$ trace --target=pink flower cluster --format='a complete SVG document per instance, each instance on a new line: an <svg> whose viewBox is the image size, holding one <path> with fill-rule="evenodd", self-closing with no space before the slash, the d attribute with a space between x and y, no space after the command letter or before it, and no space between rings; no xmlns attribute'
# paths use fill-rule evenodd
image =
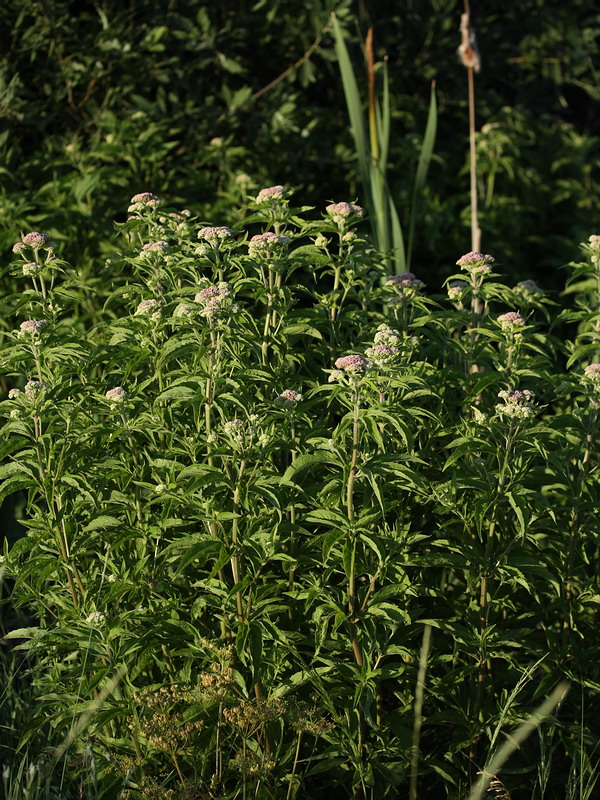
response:
<svg viewBox="0 0 600 800"><path fill-rule="evenodd" d="M130 204L128 208L128 212L134 214L143 210L156 208L160 203L160 198L149 192L143 192L134 195L131 199Z"/></svg>
<svg viewBox="0 0 600 800"><path fill-rule="evenodd" d="M278 235L269 231L264 233L255 235L250 239L249 246L249 254L252 256L264 256L268 257L282 250L290 241L290 237Z"/></svg>
<svg viewBox="0 0 600 800"><path fill-rule="evenodd" d="M51 250L55 248L56 244L50 240L49 234L34 231L26 234L21 241L14 244L12 248L12 251L17 254L22 252L27 248Z"/></svg>
<svg viewBox="0 0 600 800"><path fill-rule="evenodd" d="M34 337L39 336L44 329L50 324L44 320L26 320L20 324L20 330L21 334Z"/></svg>
<svg viewBox="0 0 600 800"><path fill-rule="evenodd" d="M284 199L284 187L281 185L275 185L261 190L256 197L255 202L260 205L273 201L280 201Z"/></svg>
<svg viewBox="0 0 600 800"><path fill-rule="evenodd" d="M343 227L350 218L357 217L362 217L364 214L364 210L361 206L344 202L330 204L325 208L326 212L338 226Z"/></svg>
<svg viewBox="0 0 600 800"><path fill-rule="evenodd" d="M425 284L420 280L411 272L406 272L401 274L389 277L386 281L386 285L394 286L399 289L410 289L416 291L425 287Z"/></svg>
<svg viewBox="0 0 600 800"><path fill-rule="evenodd" d="M151 243L144 244L140 255L146 255L153 252L162 253L167 253L171 249L169 244L163 240L159 240Z"/></svg>
<svg viewBox="0 0 600 800"><path fill-rule="evenodd" d="M277 397L275 402L279 405L282 405L288 407L292 407L302 400L302 396L299 392L290 389L286 389Z"/></svg>
<svg viewBox="0 0 600 800"><path fill-rule="evenodd" d="M212 285L204 288L195 294L194 302L202 306L201 315L207 317L211 317L223 312L227 306L231 295L229 284L225 282L221 282L217 285Z"/></svg>
<svg viewBox="0 0 600 800"><path fill-rule="evenodd" d="M369 362L361 355L355 354L339 357L335 362L335 367L340 370L345 370L351 372L357 372L364 371L369 366Z"/></svg>
<svg viewBox="0 0 600 800"><path fill-rule="evenodd" d="M597 386L600 386L600 363L593 363L584 368L584 372L585 376Z"/></svg>
<svg viewBox="0 0 600 800"><path fill-rule="evenodd" d="M197 238L207 241L213 244L217 244L231 238L232 232L230 228L225 226L209 227L204 227L198 231Z"/></svg>
<svg viewBox="0 0 600 800"><path fill-rule="evenodd" d="M489 254L485 254L475 251L470 251L457 260L456 264L462 268L472 266L476 266L484 264L490 264L495 262L495 258Z"/></svg>
<svg viewBox="0 0 600 800"><path fill-rule="evenodd" d="M517 328L523 327L525 324L524 318L517 312L508 312L501 315L496 319L501 326L502 330L511 331Z"/></svg>
<svg viewBox="0 0 600 800"><path fill-rule="evenodd" d="M124 402L127 398L127 393L122 387L118 386L111 389L106 392L105 397L110 401L114 403L119 403Z"/></svg>

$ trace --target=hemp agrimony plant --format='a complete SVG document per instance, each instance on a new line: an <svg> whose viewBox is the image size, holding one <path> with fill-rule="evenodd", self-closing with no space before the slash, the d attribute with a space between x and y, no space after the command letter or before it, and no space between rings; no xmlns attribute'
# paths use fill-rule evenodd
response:
<svg viewBox="0 0 600 800"><path fill-rule="evenodd" d="M9 391L0 405L3 422L0 498L24 493L23 535L3 557L2 570L13 586L10 601L30 615L31 625L7 634L30 673L35 697L22 741L51 730L68 744L46 762L61 772L61 796L77 796L93 761L97 797L192 798L399 797L409 789L423 797L464 798L476 767L484 768L492 728L505 729L548 694L562 675L580 684L582 698L597 677L587 634L595 628L598 546L593 521L598 499L596 434L600 365L595 361L597 296L559 321L581 325L573 344L558 338L552 326L552 301L529 280L508 288L491 256L472 252L457 259L461 273L449 276L448 296L430 294L415 273L392 275L361 233L363 210L350 202L330 203L323 213L292 207L288 189L273 185L252 198L241 229L209 224L187 210L168 209L149 191L132 197L128 220L117 227L122 249L104 265L93 298L42 232L26 233L7 269L22 281L22 292L3 300L8 329L0 360ZM564 748L582 709L570 699L557 716ZM591 265L576 267L575 277L597 271L597 237L591 237ZM415 686L419 686L418 737L412 720ZM512 774L516 788L528 786L525 768Z"/></svg>

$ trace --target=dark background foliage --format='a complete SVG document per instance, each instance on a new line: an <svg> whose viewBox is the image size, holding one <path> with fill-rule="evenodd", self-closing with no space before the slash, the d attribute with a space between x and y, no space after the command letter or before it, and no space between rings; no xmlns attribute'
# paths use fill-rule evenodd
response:
<svg viewBox="0 0 600 800"><path fill-rule="evenodd" d="M467 75L456 54L462 3L457 0L403 0L399 4L374 0L288 0L219 2L67 2L7 0L0 10L0 60L1 244L5 250L23 230L42 229L68 245L66 254L85 271L95 269L114 219L121 219L131 194L148 189L201 211L208 222L231 222L232 210L243 197L272 182L295 186L302 202L321 206L325 199L361 198L329 21L335 10L346 31L357 72L364 81L361 46L372 25L377 59L388 58L393 99L392 187L405 220L415 159L424 126L430 81L436 80L440 110L437 146L417 230L415 269L431 285L446 274L458 255L469 249L467 149ZM577 254L577 244L593 231L599 206L594 188L598 172L599 87L594 65L600 20L594 0L538 0L509 4L499 1L471 4L483 63L476 85L483 248L495 254L512 277L537 277L549 287L563 282L551 274Z"/></svg>

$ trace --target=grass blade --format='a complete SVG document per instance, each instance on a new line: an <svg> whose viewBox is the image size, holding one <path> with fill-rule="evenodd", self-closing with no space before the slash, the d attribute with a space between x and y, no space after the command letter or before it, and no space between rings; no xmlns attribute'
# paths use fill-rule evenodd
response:
<svg viewBox="0 0 600 800"><path fill-rule="evenodd" d="M435 144L437 129L437 106L435 90L435 82L432 82L428 115L427 121L413 186L411 209L410 210L407 267L410 269L414 238L414 233L420 198L423 192L426 179Z"/></svg>

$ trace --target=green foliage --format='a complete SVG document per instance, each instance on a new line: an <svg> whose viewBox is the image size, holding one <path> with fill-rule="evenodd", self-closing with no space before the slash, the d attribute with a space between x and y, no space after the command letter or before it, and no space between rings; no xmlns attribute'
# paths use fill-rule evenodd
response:
<svg viewBox="0 0 600 800"><path fill-rule="evenodd" d="M3 300L5 330L0 365L11 392L0 405L3 417L0 497L26 493L25 534L5 554L1 569L12 585L11 601L31 617L5 637L24 658L34 699L19 744L39 754L49 733L40 791L96 797L396 797L408 791L411 770L421 798L465 798L479 768L505 758L500 742L566 678L573 688L549 721L553 758L539 763L538 741L530 736L500 776L507 787L551 800L593 782L595 757L587 722L597 712L597 615L598 399L600 367L597 363L600 250L593 236L572 273L580 307L559 312L562 323L578 325L573 342L558 340L549 324L552 302L532 283L509 288L480 253L462 257L447 294L426 295L419 279L388 275L380 254L360 235L357 208L339 203L322 213L290 206L290 191L279 185L264 191L240 214L244 226L209 228L190 213L164 207L149 193L135 197L103 272L90 281L58 256L60 249L40 233L25 236L7 270L20 289ZM430 625L429 658L421 648Z"/></svg>

